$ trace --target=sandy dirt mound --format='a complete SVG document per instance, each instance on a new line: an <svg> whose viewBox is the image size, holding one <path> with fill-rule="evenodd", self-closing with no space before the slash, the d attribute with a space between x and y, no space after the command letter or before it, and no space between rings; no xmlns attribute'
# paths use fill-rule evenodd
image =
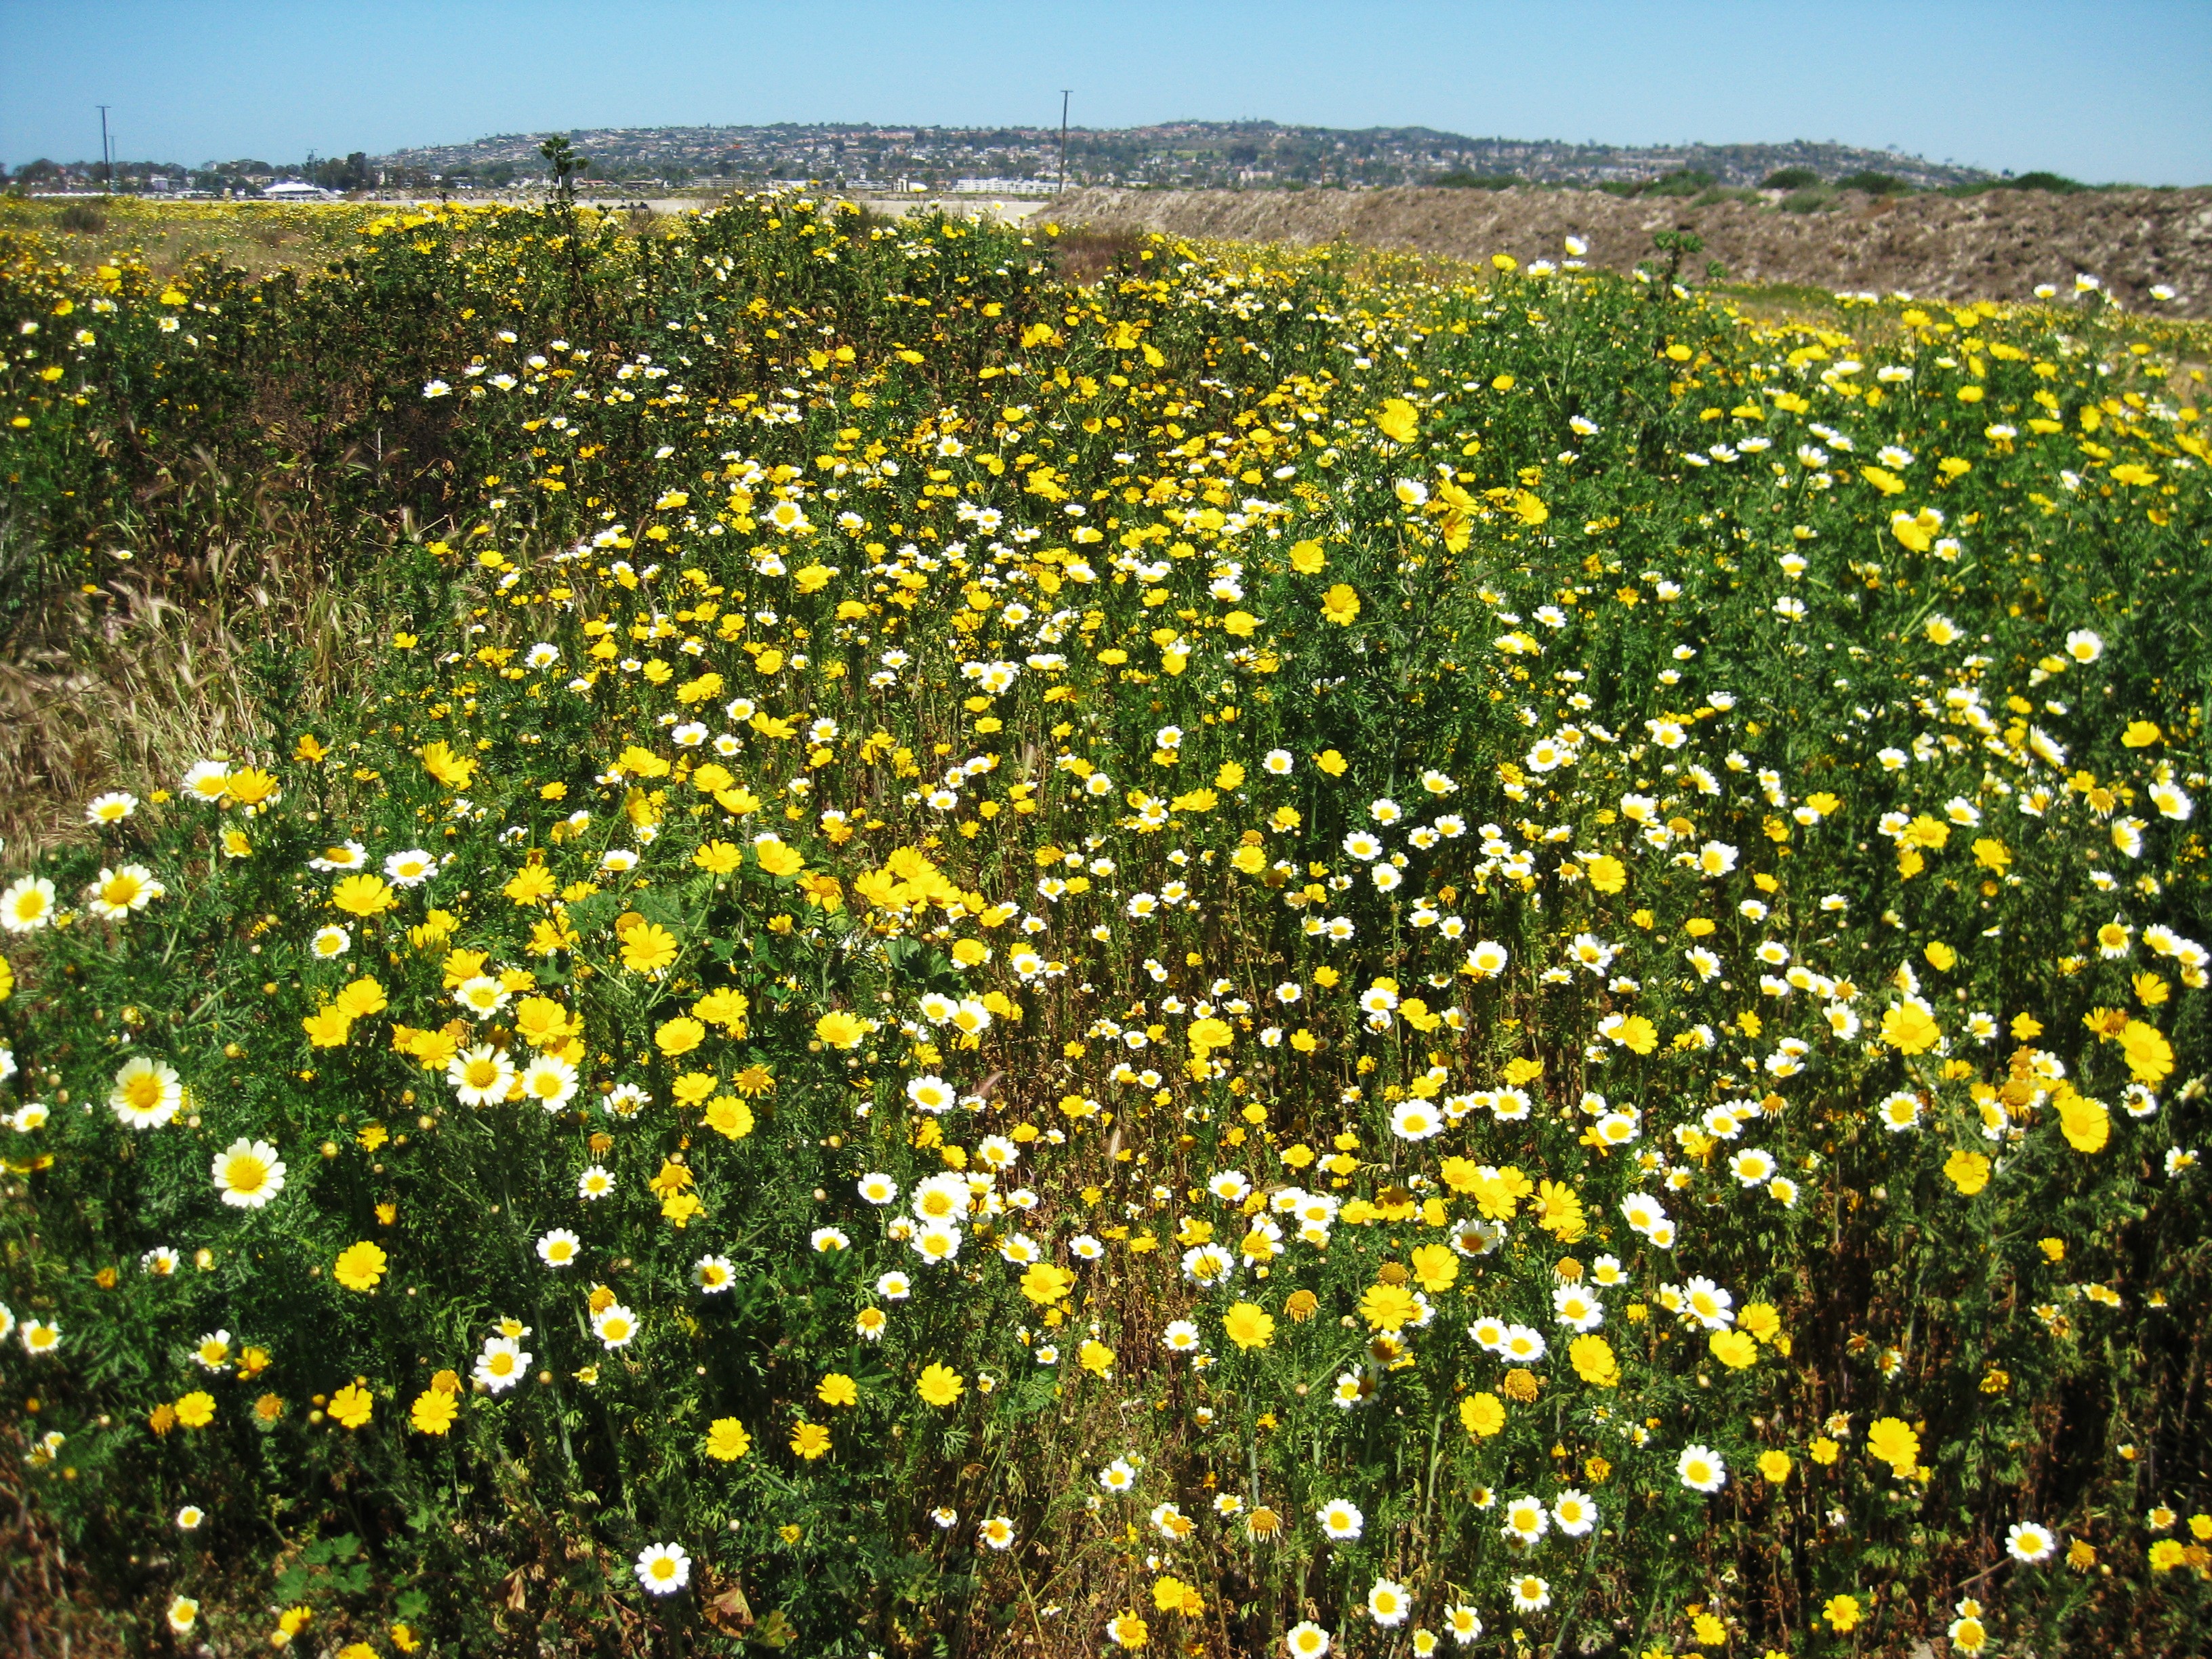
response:
<svg viewBox="0 0 2212 1659"><path fill-rule="evenodd" d="M2003 189L1963 199L1929 195L1880 200L1848 193L1833 211L1790 214L1770 202L1728 201L1697 207L1678 199L1624 199L1593 191L1398 189L1350 191L1145 191L1097 189L1069 192L1049 210L1060 223L1098 229L1139 228L1197 237L1310 245L1334 240L1470 260L1504 252L1523 260L1559 257L1565 236L1585 238L1591 265L1623 271L1651 255L1655 231L1689 228L1705 246L1685 267L1700 274L1709 260L1724 265L1729 280L1951 299L2028 299L2039 283L2070 293L2077 273L2093 273L2128 305L2192 316L2212 314L2212 189L2096 191L2069 195ZM2148 292L2161 283L2177 294L2161 305Z"/></svg>

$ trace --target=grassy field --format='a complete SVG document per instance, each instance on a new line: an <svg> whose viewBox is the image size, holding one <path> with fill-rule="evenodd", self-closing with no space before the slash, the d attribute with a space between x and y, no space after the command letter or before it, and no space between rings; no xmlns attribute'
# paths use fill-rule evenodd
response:
<svg viewBox="0 0 2212 1659"><path fill-rule="evenodd" d="M887 225L838 203L783 194L653 229L554 208L286 219L307 264L250 257L258 219L197 211L67 246L27 222L0 232L9 838L1 856L0 1478L21 1500L0 1591L56 1651L291 1646L326 1653L1263 1654L2172 1653L2212 1616L2205 1132L2209 671L2204 331L2104 307L1809 307L1574 269L1090 240L935 217Z"/></svg>

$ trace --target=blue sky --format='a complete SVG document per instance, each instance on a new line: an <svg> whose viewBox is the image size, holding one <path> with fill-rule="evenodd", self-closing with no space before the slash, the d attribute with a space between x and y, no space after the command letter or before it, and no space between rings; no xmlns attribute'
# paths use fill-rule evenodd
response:
<svg viewBox="0 0 2212 1659"><path fill-rule="evenodd" d="M1181 118L1254 118L1338 126L1425 125L1473 135L1632 143L1832 139L2015 172L2043 167L2092 181L2212 184L2212 4L2204 0L1402 0L1388 4L1285 0L1133 0L1042 7L1031 0L815 0L805 4L730 0L0 0L0 162L98 156L98 104L109 103L122 156L185 161L252 156L274 161L565 127L827 120L954 125L1053 123L1067 86L1077 125L1116 126Z"/></svg>

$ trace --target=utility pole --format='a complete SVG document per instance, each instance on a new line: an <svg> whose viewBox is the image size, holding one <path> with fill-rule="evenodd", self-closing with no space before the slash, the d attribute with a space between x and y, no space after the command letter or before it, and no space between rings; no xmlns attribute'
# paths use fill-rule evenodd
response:
<svg viewBox="0 0 2212 1659"><path fill-rule="evenodd" d="M98 106L100 113L102 131L103 183L106 189L112 193L112 168L107 118L109 106L102 105Z"/></svg>
<svg viewBox="0 0 2212 1659"><path fill-rule="evenodd" d="M1059 192L1064 194L1066 188L1066 143L1069 101L1072 89L1063 89L1063 109L1060 136L1059 157Z"/></svg>

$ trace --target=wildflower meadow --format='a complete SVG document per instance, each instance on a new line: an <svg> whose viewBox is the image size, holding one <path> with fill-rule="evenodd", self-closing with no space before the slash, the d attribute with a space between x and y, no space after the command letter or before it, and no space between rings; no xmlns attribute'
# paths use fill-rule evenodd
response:
<svg viewBox="0 0 2212 1659"><path fill-rule="evenodd" d="M0 852L0 1484L21 1497L9 1595L83 1651L801 1655L2149 1655L2190 1651L2212 1623L2207 791L2212 649L2204 327L2130 315L2094 287L2029 307L1864 299L1807 308L1692 286L1679 240L1626 278L1583 270L1580 243L1455 268L1363 255L1080 239L781 192L649 228L574 206L356 213L349 251L319 271L63 263L27 234L0 246L8 623L113 624L125 580L186 607L217 546L289 543L348 636L310 661L276 636L228 665L220 741L148 738Z"/></svg>

